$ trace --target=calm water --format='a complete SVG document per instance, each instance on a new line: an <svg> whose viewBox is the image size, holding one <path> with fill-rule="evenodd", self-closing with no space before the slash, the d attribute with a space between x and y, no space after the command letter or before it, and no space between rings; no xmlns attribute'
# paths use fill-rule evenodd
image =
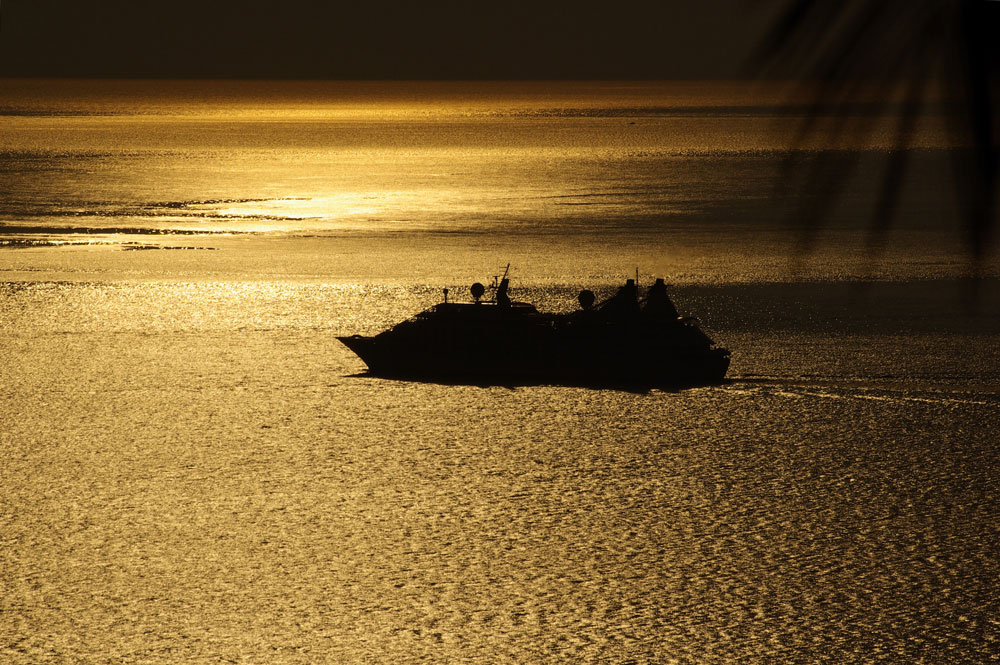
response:
<svg viewBox="0 0 1000 665"><path fill-rule="evenodd" d="M38 662L985 663L1000 649L1000 516L996 444L1000 421L1000 284L994 259L975 288L955 226L945 139L932 120L923 127L900 220L881 256L867 250L868 212L888 138L854 146L860 168L808 256L796 251L804 236L784 221L796 194L774 189L792 120L759 89L720 84L374 84L94 83L7 81L0 97L0 662ZM372 379L334 335L379 330L491 275L511 261L516 297L548 309L571 310L580 287L608 293L638 266L642 282L665 276L679 305L733 351L732 381L716 388L650 393L558 387L448 386Z"/></svg>

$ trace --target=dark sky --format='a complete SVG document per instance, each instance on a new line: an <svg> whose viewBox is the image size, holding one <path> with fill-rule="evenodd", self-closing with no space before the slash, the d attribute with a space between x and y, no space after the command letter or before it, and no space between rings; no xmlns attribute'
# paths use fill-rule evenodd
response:
<svg viewBox="0 0 1000 665"><path fill-rule="evenodd" d="M742 74L747 52L758 40L768 17L745 0L723 0L570 2L565 0L527 2L370 0L362 2L306 2L302 0L198 0L1 0L0 11L0 74L19 76L86 76L418 79L673 78L733 78Z"/></svg>

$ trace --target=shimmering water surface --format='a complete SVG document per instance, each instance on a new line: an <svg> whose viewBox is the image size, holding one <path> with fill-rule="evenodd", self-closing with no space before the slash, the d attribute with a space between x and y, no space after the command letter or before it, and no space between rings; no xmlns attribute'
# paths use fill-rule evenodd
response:
<svg viewBox="0 0 1000 665"><path fill-rule="evenodd" d="M997 432L1000 428L1000 287L993 258L972 283L943 169L949 145L931 118L921 131L900 219L881 255L870 252L868 213L888 139L853 146L861 168L809 254L799 252L803 234L783 221L797 194L775 189L793 113L756 88L717 84L282 84L7 81L0 99L0 662L38 662L986 663L1000 650ZM678 305L733 351L732 381L717 387L645 393L552 386L459 386L376 380L334 335L375 332L491 275L511 261L516 297L550 310L571 310L580 287L607 294L638 266L642 282L665 276Z"/></svg>

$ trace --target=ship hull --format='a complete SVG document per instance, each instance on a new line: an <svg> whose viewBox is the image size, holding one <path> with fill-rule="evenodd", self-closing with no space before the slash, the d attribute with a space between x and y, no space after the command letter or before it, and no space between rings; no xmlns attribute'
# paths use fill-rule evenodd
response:
<svg viewBox="0 0 1000 665"><path fill-rule="evenodd" d="M535 335L532 339L505 338L498 344L486 344L481 340L471 343L452 340L424 340L420 345L383 335L374 337L354 336L337 338L363 360L373 376L423 380L486 383L623 384L640 384L650 386L702 385L722 382L730 363L729 351L719 348L679 349L656 344L656 340L606 340L580 339L552 334L540 341Z"/></svg>

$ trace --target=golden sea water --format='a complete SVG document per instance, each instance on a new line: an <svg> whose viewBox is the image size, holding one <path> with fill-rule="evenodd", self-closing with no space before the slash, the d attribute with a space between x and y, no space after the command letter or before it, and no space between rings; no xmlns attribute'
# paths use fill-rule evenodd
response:
<svg viewBox="0 0 1000 665"><path fill-rule="evenodd" d="M809 254L801 253L802 232L784 221L796 194L775 189L791 120L759 89L730 84L449 84L5 81L0 98L0 662L198 662L987 663L1000 645L996 432L1000 423L1000 296L993 262L973 284L944 176L948 144L932 123L922 131L899 223L882 255L869 253L867 213L884 144L857 146L861 170ZM515 297L548 310L570 310L581 287L608 294L638 266L642 283L665 276L677 305L733 351L731 381L716 387L649 393L553 386L458 386L373 379L335 335L376 332L492 275L512 262Z"/></svg>

